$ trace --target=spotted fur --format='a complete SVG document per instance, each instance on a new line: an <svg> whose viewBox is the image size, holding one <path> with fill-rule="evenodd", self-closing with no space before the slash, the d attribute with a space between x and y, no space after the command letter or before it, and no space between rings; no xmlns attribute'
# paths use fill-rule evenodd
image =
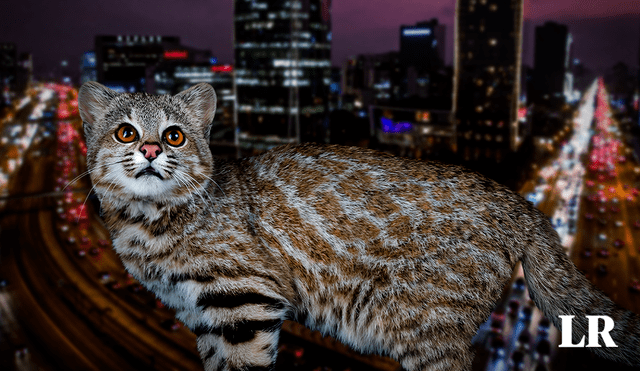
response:
<svg viewBox="0 0 640 371"><path fill-rule="evenodd" d="M97 83L87 83L80 89L79 104L88 143L88 165L116 250L128 270L170 307L176 308L178 318L198 336L197 344L206 370L246 370L271 369L275 362L281 321L292 319L337 338L359 351L383 354L398 360L406 370L469 370L472 359L470 341L499 298L517 262L522 261L532 299L557 326L561 315L605 314L613 317L617 325L612 334L619 347L595 349L603 356L639 365L639 317L616 306L585 279L564 253L558 237L545 216L526 201L499 184L456 166L403 159L360 148L306 144L276 148L256 157L233 161L214 160L208 148L209 124L215 111L215 93L208 84L200 84L175 96L152 96L144 94L117 94ZM162 137L164 129L177 125L184 133L187 142L179 148L170 147ZM132 125L140 136L130 144L119 143L113 134L122 122ZM148 161L139 149L146 143L156 143L163 150L153 162ZM573 333L578 338L586 333L586 323L579 321ZM160 176L140 172L151 165Z"/></svg>

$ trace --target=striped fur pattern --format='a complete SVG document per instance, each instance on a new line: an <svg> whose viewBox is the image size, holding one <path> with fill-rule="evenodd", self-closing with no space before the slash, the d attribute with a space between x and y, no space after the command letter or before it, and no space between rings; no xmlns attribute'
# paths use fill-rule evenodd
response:
<svg viewBox="0 0 640 371"><path fill-rule="evenodd" d="M209 85L203 83L175 96L151 96L144 94L116 94L98 83L86 83L80 91L79 102L88 142L88 165L116 250L128 270L169 306L176 309L178 318L198 336L197 344L206 370L266 370L274 367L281 321L289 318L337 338L361 352L385 354L399 361L405 370L469 370L472 361L471 340L496 303L517 262L522 260L534 302L558 325L560 314L608 314L617 321L613 336L620 348L600 349L600 354L638 366L640 320L636 315L622 310L594 288L568 259L546 217L526 201L499 184L455 166L403 159L360 148L312 145L284 146L251 158L234 161L213 160L208 147L209 125L215 111L215 94ZM163 130L176 126L183 131L187 141L177 149L162 141ZM132 143L121 143L113 136L122 123L132 124L139 136ZM146 143L156 143L163 151L152 161L146 159L140 148ZM573 331L577 338L586 333L586 323L584 328ZM159 176L142 171L152 165Z"/></svg>

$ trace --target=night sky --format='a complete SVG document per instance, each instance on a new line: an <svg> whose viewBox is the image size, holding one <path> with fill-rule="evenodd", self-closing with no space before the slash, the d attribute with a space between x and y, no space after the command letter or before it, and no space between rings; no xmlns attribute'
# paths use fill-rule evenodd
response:
<svg viewBox="0 0 640 371"><path fill-rule="evenodd" d="M232 34L233 0L159 0L151 1L129 0L68 0L62 1L10 0L3 1L0 13L0 41L16 42L19 52L32 52L37 74L49 71L66 58L72 66L78 66L81 54L93 48L94 36L98 34L109 35L126 34L179 36L183 45L210 50L223 63L233 63ZM620 60L635 69L638 65L640 40L640 0L525 0L525 27L529 36L525 42L524 61L531 66L533 58L533 34L536 26L550 20L566 24L574 38L574 56L583 61L588 68L603 71ZM332 61L337 67L351 54L385 52L399 49L399 29L402 24L411 24L436 17L448 27L447 62L451 64L455 0L334 0L332 7L333 46Z"/></svg>

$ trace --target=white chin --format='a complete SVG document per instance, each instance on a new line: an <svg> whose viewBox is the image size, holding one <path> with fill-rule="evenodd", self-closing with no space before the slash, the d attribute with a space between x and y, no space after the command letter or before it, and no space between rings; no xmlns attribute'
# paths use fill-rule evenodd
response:
<svg viewBox="0 0 640 371"><path fill-rule="evenodd" d="M130 192L134 196L146 198L163 198L170 194L174 186L174 181L165 179L163 180L151 175L143 175L136 179L128 179L125 182L125 186Z"/></svg>

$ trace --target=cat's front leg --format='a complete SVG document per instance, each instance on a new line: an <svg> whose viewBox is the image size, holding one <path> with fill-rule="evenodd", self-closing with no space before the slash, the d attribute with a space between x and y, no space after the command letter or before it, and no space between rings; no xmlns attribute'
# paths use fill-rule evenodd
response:
<svg viewBox="0 0 640 371"><path fill-rule="evenodd" d="M223 326L219 328L201 328L195 331L198 335L197 342L198 349L204 364L205 371L262 370L270 370L274 369L277 354L279 335L282 323L280 319L272 320L246 320Z"/></svg>

